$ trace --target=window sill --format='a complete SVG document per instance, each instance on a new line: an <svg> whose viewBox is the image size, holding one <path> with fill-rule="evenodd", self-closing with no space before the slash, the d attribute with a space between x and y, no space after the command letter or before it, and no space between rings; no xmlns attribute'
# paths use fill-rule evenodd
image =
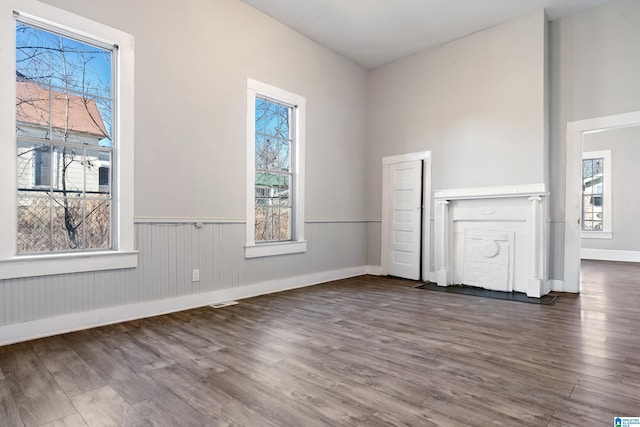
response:
<svg viewBox="0 0 640 427"><path fill-rule="evenodd" d="M604 231L582 231L581 234L581 238L586 239L613 239L613 234L612 232Z"/></svg>
<svg viewBox="0 0 640 427"><path fill-rule="evenodd" d="M294 241L292 242L287 242L269 243L250 245L245 246L245 258L252 258L273 256L289 254L302 253L306 252L307 248L307 241Z"/></svg>
<svg viewBox="0 0 640 427"><path fill-rule="evenodd" d="M82 253L39 255L17 256L13 258L0 261L0 280L72 273L133 268L137 267L138 257L138 251L113 251L111 252L100 252Z"/></svg>

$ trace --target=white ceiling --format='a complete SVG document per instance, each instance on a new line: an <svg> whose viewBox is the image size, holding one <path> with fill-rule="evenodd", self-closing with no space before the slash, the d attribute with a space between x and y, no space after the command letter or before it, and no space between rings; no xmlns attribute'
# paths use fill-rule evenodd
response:
<svg viewBox="0 0 640 427"><path fill-rule="evenodd" d="M546 9L548 18L552 20L606 3L612 0L241 0L304 35L368 68L373 68L417 52L467 35L527 14L542 8Z"/></svg>

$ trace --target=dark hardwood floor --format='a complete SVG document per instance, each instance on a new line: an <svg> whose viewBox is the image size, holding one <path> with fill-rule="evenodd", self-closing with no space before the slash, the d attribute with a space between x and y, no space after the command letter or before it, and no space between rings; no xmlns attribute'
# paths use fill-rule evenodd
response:
<svg viewBox="0 0 640 427"><path fill-rule="evenodd" d="M640 416L640 264L583 262L583 283L581 296L562 295L554 306L536 305L412 289L415 283L396 279L366 276L240 301L239 305L218 309L208 307L7 346L0 348L0 426L149 426L377 426L381 425L440 426L612 426L614 416Z"/></svg>

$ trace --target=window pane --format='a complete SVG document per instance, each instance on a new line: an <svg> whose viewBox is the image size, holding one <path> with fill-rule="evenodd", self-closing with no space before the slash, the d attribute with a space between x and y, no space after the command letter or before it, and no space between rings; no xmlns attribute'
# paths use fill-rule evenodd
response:
<svg viewBox="0 0 640 427"><path fill-rule="evenodd" d="M47 252L51 250L51 222L50 197L41 198L29 197L28 193L21 192L18 198L17 217L17 252L23 253Z"/></svg>
<svg viewBox="0 0 640 427"><path fill-rule="evenodd" d="M256 98L255 107L255 132L265 134L266 114L266 101L260 98Z"/></svg>
<svg viewBox="0 0 640 427"><path fill-rule="evenodd" d="M104 193L111 193L111 152L99 151L97 154L98 162L97 160L98 176L98 184L99 192Z"/></svg>
<svg viewBox="0 0 640 427"><path fill-rule="evenodd" d="M105 193L109 193L110 159L110 153L97 150L86 149L84 159L83 170L84 168L85 192L88 194Z"/></svg>
<svg viewBox="0 0 640 427"><path fill-rule="evenodd" d="M256 207L255 212L255 235L257 241L279 241L291 239L291 208L285 207L281 207L277 205L271 205L264 207Z"/></svg>
<svg viewBox="0 0 640 427"><path fill-rule="evenodd" d="M290 157L290 142L285 140L280 144L279 151L279 155L277 167L278 169L283 171L287 171L291 170Z"/></svg>
<svg viewBox="0 0 640 427"><path fill-rule="evenodd" d="M83 221L83 199L74 198L52 198L53 213L52 236L52 249L55 251L61 251L78 249L82 249Z"/></svg>
<svg viewBox="0 0 640 427"><path fill-rule="evenodd" d="M278 111L278 105L275 103L269 101L265 101L265 107L264 111L265 119L265 127L264 134L271 136L278 136L277 131L279 122Z"/></svg>
<svg viewBox="0 0 640 427"><path fill-rule="evenodd" d="M106 97L111 97L111 51L47 31L38 28L21 22L17 22L16 29L16 68L18 72L27 78L44 82L59 87L65 87L71 90L98 93Z"/></svg>
<svg viewBox="0 0 640 427"><path fill-rule="evenodd" d="M267 149L264 135L260 134L256 134L255 147L255 166L256 170L262 170L266 169L267 165L267 158L266 149Z"/></svg>
<svg viewBox="0 0 640 427"><path fill-rule="evenodd" d="M590 159L587 159L583 160L583 179L590 178L593 174L593 169L592 160Z"/></svg>
<svg viewBox="0 0 640 427"><path fill-rule="evenodd" d="M88 249L106 249L111 248L111 202L108 196L101 196L97 198L86 200L84 223L85 223L85 232L84 247Z"/></svg>
<svg viewBox="0 0 640 427"><path fill-rule="evenodd" d="M69 196L73 195L78 196L82 194L84 187L84 166L85 162L83 149L75 147L57 145L53 147L53 155L55 164L54 171L54 180L52 184L54 192L58 193L64 196Z"/></svg>
<svg viewBox="0 0 640 427"><path fill-rule="evenodd" d="M16 81L16 121L18 125L18 136L28 135L40 138L47 138L49 134L50 122L50 89L35 82L17 76Z"/></svg>
<svg viewBox="0 0 640 427"><path fill-rule="evenodd" d="M601 158L599 159L594 159L592 160L593 164L593 175L601 174L603 171L603 159Z"/></svg>
<svg viewBox="0 0 640 427"><path fill-rule="evenodd" d="M17 154L17 183L19 191L23 191L46 192L50 191L51 179L51 149L49 144L35 144L31 142L18 141Z"/></svg>

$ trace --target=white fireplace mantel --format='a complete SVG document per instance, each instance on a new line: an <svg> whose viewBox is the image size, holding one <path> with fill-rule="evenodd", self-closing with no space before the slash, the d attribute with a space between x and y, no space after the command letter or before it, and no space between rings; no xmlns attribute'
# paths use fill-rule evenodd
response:
<svg viewBox="0 0 640 427"><path fill-rule="evenodd" d="M540 297L548 292L546 284L546 200L548 195L544 184L523 185L454 189L435 191L434 198L436 218L435 239L437 279L438 285L465 284L498 290L524 292L531 297Z"/></svg>
<svg viewBox="0 0 640 427"><path fill-rule="evenodd" d="M506 186L482 187L441 190L434 191L434 199L460 200L471 199L499 198L512 197L547 196L545 183L539 184L522 185Z"/></svg>

